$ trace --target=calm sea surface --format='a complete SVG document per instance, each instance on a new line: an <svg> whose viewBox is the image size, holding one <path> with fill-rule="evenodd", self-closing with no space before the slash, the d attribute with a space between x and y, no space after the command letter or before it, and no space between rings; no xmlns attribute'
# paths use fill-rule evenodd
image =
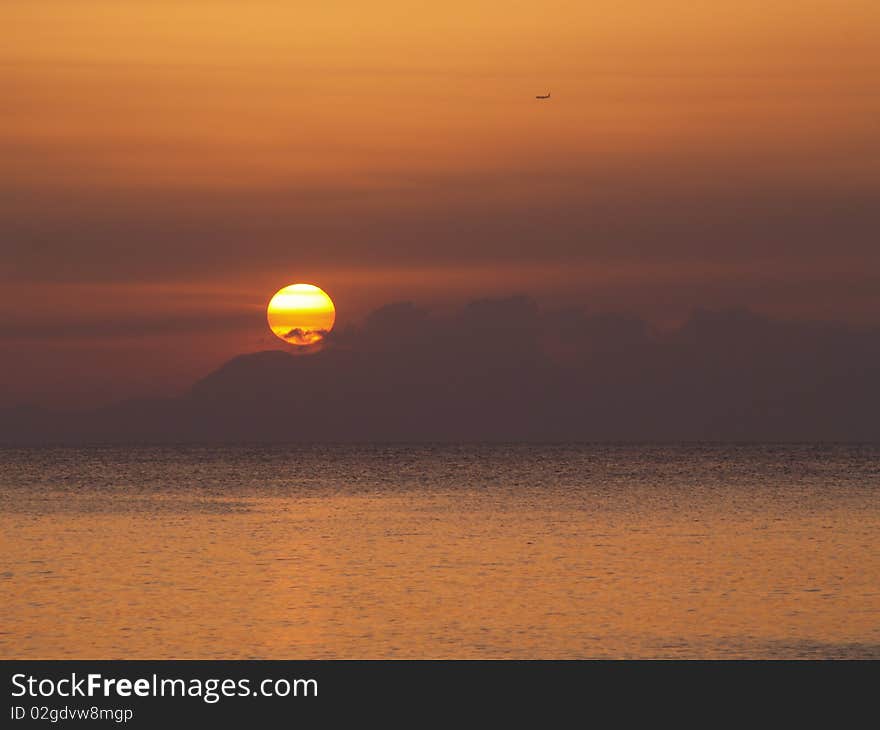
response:
<svg viewBox="0 0 880 730"><path fill-rule="evenodd" d="M0 449L0 658L293 658L880 657L880 446L666 446L544 445L320 446L42 449Z"/></svg>

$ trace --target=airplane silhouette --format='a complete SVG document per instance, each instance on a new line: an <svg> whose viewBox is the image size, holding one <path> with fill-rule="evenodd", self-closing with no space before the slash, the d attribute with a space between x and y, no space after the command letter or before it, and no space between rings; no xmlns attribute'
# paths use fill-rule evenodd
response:
<svg viewBox="0 0 880 730"><path fill-rule="evenodd" d="M550 99L550 97L551 95L549 91L546 95L538 95L534 98L539 99Z"/></svg>

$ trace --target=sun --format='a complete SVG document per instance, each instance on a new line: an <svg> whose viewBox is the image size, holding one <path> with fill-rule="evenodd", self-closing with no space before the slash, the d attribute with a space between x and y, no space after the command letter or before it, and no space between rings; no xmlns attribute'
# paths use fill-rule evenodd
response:
<svg viewBox="0 0 880 730"><path fill-rule="evenodd" d="M275 335L289 344L297 346L308 346L320 343L332 329L335 321L335 307L330 297L320 288L311 284L297 283L283 288L276 292L269 302L267 309L267 319L270 328Z"/></svg>

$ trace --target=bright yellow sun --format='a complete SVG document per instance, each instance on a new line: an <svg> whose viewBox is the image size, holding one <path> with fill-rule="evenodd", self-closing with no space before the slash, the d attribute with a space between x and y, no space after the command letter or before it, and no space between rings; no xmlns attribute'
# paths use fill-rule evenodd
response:
<svg viewBox="0 0 880 730"><path fill-rule="evenodd" d="M281 288L271 299L267 308L267 319L270 328L275 335L289 344L300 346L314 345L322 340L332 330L335 320L335 307L329 296L317 286L299 283Z"/></svg>

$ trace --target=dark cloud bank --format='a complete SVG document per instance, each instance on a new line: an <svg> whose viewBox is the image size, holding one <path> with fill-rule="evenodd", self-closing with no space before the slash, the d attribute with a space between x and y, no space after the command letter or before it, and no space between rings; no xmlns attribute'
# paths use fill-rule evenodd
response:
<svg viewBox="0 0 880 730"><path fill-rule="evenodd" d="M89 412L61 415L25 407L0 413L0 441L7 443L174 441L398 440L880 440L880 329L856 329L842 325L774 321L747 311L697 311L679 329L659 333L637 317L612 314L588 315L575 311L541 311L530 298L513 298L473 302L452 316L437 317L410 303L391 304L376 311L357 327L334 332L321 352L303 356L275 350L238 356L198 382L182 397L133 401Z"/></svg>

